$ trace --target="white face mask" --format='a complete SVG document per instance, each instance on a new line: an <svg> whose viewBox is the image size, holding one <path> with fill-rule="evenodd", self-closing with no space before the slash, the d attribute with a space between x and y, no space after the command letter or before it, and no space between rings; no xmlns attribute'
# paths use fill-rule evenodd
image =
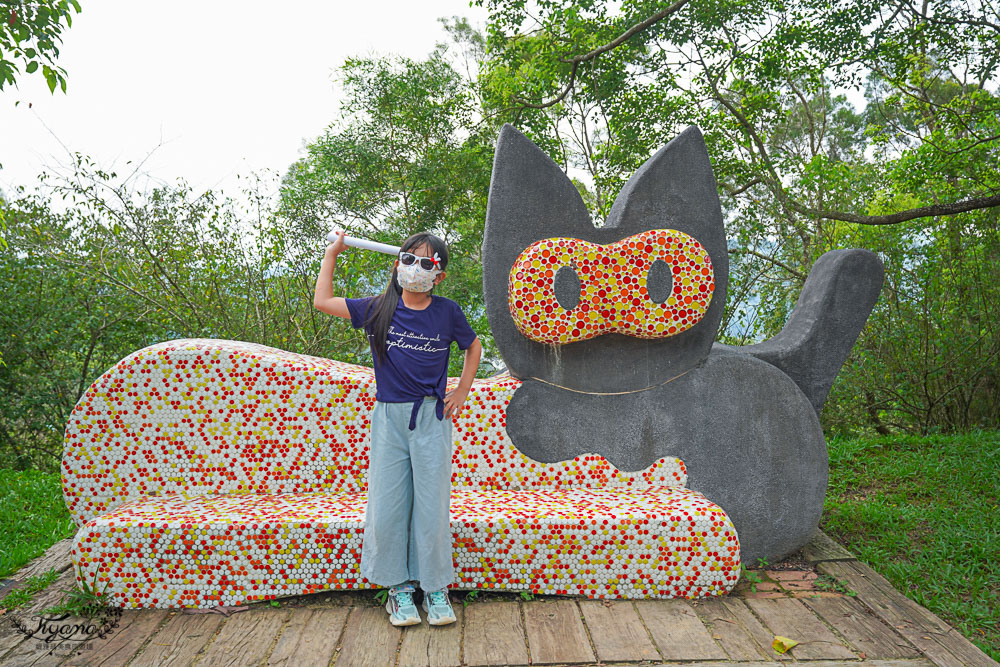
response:
<svg viewBox="0 0 1000 667"><path fill-rule="evenodd" d="M426 270L419 266L419 263L415 263L408 266L398 265L397 270L397 280L402 289L413 292L428 292L434 287L434 280L440 272L440 270Z"/></svg>

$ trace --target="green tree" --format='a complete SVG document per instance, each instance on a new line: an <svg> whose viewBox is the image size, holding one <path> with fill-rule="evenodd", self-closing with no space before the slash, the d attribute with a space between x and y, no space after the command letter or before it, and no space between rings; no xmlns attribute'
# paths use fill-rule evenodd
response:
<svg viewBox="0 0 1000 667"><path fill-rule="evenodd" d="M714 164L732 246L731 279L723 337L736 344L771 335L783 324L815 259L828 249L858 244L879 251L888 266L885 295L842 374L823 417L828 427L862 423L877 429L964 429L976 424L997 424L997 314L970 304L991 303L999 186L995 166L1000 144L998 81L1000 34L994 4L942 0L918 6L905 1L832 4L813 0L676 3L629 0L619 3L553 1L533 7L511 0L478 0L491 12L482 88L559 162L587 164L593 191L585 200L601 221L622 184L647 157L689 123L701 126ZM864 94L867 106L856 110L847 100Z"/></svg>
<svg viewBox="0 0 1000 667"><path fill-rule="evenodd" d="M487 85L507 102L509 111L533 127L554 118L576 103L592 108L590 144L613 193L636 166L686 124L696 123L704 129L724 191L759 195L761 190L792 214L873 225L1000 205L1000 194L983 186L961 200L919 206L875 216L864 210L818 210L788 193L783 185L798 174L769 151L769 136L793 109L783 99L793 95L803 100L819 95L825 87L860 90L868 73L876 73L900 95L918 104L938 72L950 72L965 94L937 110L970 128L997 116L998 102L985 90L996 84L1000 35L993 4L944 0L917 8L905 2L872 2L833 4L811 0L690 3L680 0L668 6L648 0L628 0L613 8L608 3L559 1L544 3L534 11L521 2L506 0L476 0L490 9ZM974 131L961 145L995 150L998 137ZM933 151L936 144L925 136L917 138L924 149ZM956 146L934 153L941 160Z"/></svg>
<svg viewBox="0 0 1000 667"><path fill-rule="evenodd" d="M0 369L0 389L7 400L0 404L0 466L52 468L59 460L65 421L83 393L110 366L139 349L166 340L203 337L247 341L321 357L362 362L363 337L312 308L313 288L321 256L314 241L312 253L299 264L286 229L277 224L271 199L277 183L256 177L249 180L242 205L210 191L197 195L186 184L146 188L135 172L121 176L96 168L88 158L77 155L73 170L63 175L43 174L44 189L32 194L17 190L6 203L8 251L0 255L5 280L0 305L0 348L8 364ZM56 200L66 211L54 213Z"/></svg>
<svg viewBox="0 0 1000 667"><path fill-rule="evenodd" d="M338 117L322 135L307 145L305 156L289 168L282 181L278 211L293 236L302 239L323 239L332 228L341 227L353 235L394 244L419 231L429 231L444 238L452 254L440 293L461 303L483 342L487 361L498 359L489 336L482 295L480 245L482 239L494 139L472 86L449 62L445 45L439 45L430 56L422 61L399 57L350 58L337 72L345 97ZM336 294L352 297L375 294L384 288L391 260L375 253L349 252L341 256L334 279ZM475 33L459 20L453 33L467 44L475 45ZM453 353L451 374L460 374L461 355ZM319 256L316 246L309 242L306 252Z"/></svg>
<svg viewBox="0 0 1000 667"><path fill-rule="evenodd" d="M63 32L72 25L72 13L81 11L80 4L75 0L6 0L0 3L0 91L7 85L16 85L17 78L21 73L32 74L39 70L46 80L50 91L54 93L57 86L66 92L66 71L56 63Z"/></svg>

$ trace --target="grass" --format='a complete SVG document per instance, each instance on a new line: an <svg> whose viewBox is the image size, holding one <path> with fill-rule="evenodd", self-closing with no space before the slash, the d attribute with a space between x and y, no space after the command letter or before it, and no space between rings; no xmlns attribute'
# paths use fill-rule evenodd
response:
<svg viewBox="0 0 1000 667"><path fill-rule="evenodd" d="M30 577L26 580L24 587L12 591L0 601L0 608L7 610L16 609L27 604L33 598L35 594L43 590L56 581L58 577L54 569L50 569L47 573L40 575Z"/></svg>
<svg viewBox="0 0 1000 667"><path fill-rule="evenodd" d="M934 612L995 659L1000 659L1000 452L1000 431L985 431L961 436L893 437L829 441L830 479L821 528L888 580L903 594Z"/></svg>
<svg viewBox="0 0 1000 667"><path fill-rule="evenodd" d="M22 471L0 469L0 516L4 517L0 524L0 578L7 578L37 556L42 555L49 546L67 537L74 535L76 528L63 500L60 473L47 473L34 470Z"/></svg>
<svg viewBox="0 0 1000 667"><path fill-rule="evenodd" d="M943 618L993 658L1000 659L1000 430L956 436L896 437L830 441L830 481L821 527L858 557L888 579L898 590ZM0 547L0 578L11 575L50 545L74 533L74 525L63 503L59 473L0 471ZM463 603L477 599L471 594Z"/></svg>

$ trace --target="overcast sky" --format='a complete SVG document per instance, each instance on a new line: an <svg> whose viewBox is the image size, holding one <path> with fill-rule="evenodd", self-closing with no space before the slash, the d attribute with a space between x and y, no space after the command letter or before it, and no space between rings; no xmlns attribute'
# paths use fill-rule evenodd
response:
<svg viewBox="0 0 1000 667"><path fill-rule="evenodd" d="M33 187L43 167L69 164L66 149L90 155L103 167L123 172L127 160L139 161L162 142L144 167L153 177L169 182L182 175L196 190L238 188L237 176L267 167L281 174L299 155L303 142L316 138L335 116L339 96L330 75L347 57L375 53L425 57L446 36L437 18L464 15L481 28L485 22L486 10L468 5L468 0L366 0L362 2L261 2L254 0L172 0L168 2L109 0L81 0L82 12L74 15L72 27L65 32L58 62L67 72L67 93L50 94L42 76L21 74L18 88L6 87L0 96L0 189L9 192L16 185Z"/></svg>

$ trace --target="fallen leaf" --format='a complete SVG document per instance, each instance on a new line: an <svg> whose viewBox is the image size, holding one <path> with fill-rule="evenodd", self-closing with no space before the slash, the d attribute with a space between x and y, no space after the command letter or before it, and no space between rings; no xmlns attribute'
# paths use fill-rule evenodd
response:
<svg viewBox="0 0 1000 667"><path fill-rule="evenodd" d="M783 654L800 643L798 641L782 636L775 636L771 646L778 654Z"/></svg>

